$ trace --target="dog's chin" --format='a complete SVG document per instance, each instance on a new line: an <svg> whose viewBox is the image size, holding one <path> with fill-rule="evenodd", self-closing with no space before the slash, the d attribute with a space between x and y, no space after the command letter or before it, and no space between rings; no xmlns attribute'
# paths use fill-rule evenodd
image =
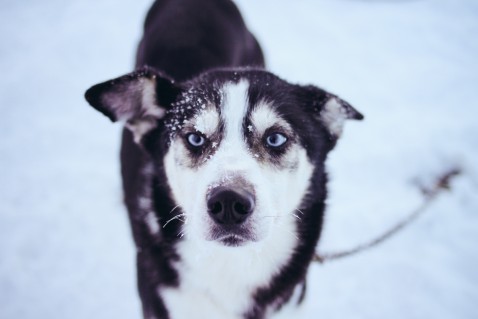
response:
<svg viewBox="0 0 478 319"><path fill-rule="evenodd" d="M222 245L229 247L238 247L246 245L250 240L248 240L243 237L235 235L228 235L217 239L215 240Z"/></svg>
<svg viewBox="0 0 478 319"><path fill-rule="evenodd" d="M214 229L209 233L209 237L208 235L206 240L215 242L223 246L230 247L239 247L244 246L250 243L257 241L257 238L247 231L218 229Z"/></svg>

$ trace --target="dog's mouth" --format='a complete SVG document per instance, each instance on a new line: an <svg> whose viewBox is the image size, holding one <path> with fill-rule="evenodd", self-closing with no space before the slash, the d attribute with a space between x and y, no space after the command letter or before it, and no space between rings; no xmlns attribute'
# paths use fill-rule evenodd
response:
<svg viewBox="0 0 478 319"><path fill-rule="evenodd" d="M247 241L246 239L240 236L236 235L228 235L217 239L219 242L226 246L232 247L236 247L244 245Z"/></svg>
<svg viewBox="0 0 478 319"><path fill-rule="evenodd" d="M217 228L213 230L209 239L212 241L215 241L225 246L232 247L237 247L242 246L252 241L256 241L254 237L250 232L246 230L230 229L220 229Z"/></svg>

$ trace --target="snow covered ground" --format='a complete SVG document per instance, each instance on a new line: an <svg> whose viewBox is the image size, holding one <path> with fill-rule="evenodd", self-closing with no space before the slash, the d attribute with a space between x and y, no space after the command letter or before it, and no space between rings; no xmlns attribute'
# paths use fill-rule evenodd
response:
<svg viewBox="0 0 478 319"><path fill-rule="evenodd" d="M312 265L304 318L471 319L478 317L478 2L474 0L399 1L319 0L286 1L282 0L237 0L246 20L264 47L270 69L290 81L317 84L337 93L365 114L367 120L349 124L329 163L331 175L329 208L319 251L334 251L353 246L375 236L412 210L422 200L415 183L428 180L451 165L462 165L464 173L452 183L453 191L442 196L417 222L383 245L360 255L323 265ZM0 319L29 318L43 319L60 318L140 318L140 307L136 292L134 254L129 228L121 201L118 154L120 128L90 108L83 99L83 91L93 84L130 71L144 15L151 0L22 0L1 0L0 7Z"/></svg>

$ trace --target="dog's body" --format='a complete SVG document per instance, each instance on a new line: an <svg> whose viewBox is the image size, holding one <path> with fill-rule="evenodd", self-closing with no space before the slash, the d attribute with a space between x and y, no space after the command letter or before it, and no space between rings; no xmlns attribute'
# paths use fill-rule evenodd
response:
<svg viewBox="0 0 478 319"><path fill-rule="evenodd" d="M194 318L233 319L297 318L292 313L302 301L305 293L305 276L320 234L326 194L324 161L341 133L343 121L348 118L360 119L361 115L341 99L317 87L292 85L261 69L265 63L258 43L246 28L237 9L230 0L157 0L148 14L143 37L138 50L137 67L149 65L123 77L94 86L85 94L89 103L114 121L125 120L121 157L124 194L137 248L138 284L145 318L170 319Z"/></svg>

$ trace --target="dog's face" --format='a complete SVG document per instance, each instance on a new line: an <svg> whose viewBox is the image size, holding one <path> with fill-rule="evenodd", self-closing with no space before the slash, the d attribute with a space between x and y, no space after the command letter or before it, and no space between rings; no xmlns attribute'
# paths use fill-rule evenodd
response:
<svg viewBox="0 0 478 319"><path fill-rule="evenodd" d="M301 222L303 211L314 199L315 179L322 175L326 155L333 147L342 130L344 119L361 119L361 115L348 104L337 97L316 87L292 85L265 71L253 70L230 70L212 71L185 83L177 84L152 70L145 69L124 77L97 85L88 91L87 98L90 103L113 120L124 119L134 134L135 140L149 150L154 162L164 170L172 198L181 214L174 217L183 219L182 235L192 239L209 241L228 246L239 246L287 233L299 237L297 224Z"/></svg>
<svg viewBox="0 0 478 319"><path fill-rule="evenodd" d="M291 224L286 228L293 232L294 218L299 218L301 201L307 191L313 171L313 166L297 133L297 128L281 107L284 101L273 100L271 96L252 100L250 92L258 89L248 78L232 81L220 81L200 84L201 89L193 87L181 96L179 100L168 113L165 119L170 135L170 146L164 159L165 169L175 202L181 207L185 215L184 234L194 238L220 242L226 245L239 245L252 241L259 241L268 235L272 225L280 223ZM194 111L185 113L189 106Z"/></svg>

